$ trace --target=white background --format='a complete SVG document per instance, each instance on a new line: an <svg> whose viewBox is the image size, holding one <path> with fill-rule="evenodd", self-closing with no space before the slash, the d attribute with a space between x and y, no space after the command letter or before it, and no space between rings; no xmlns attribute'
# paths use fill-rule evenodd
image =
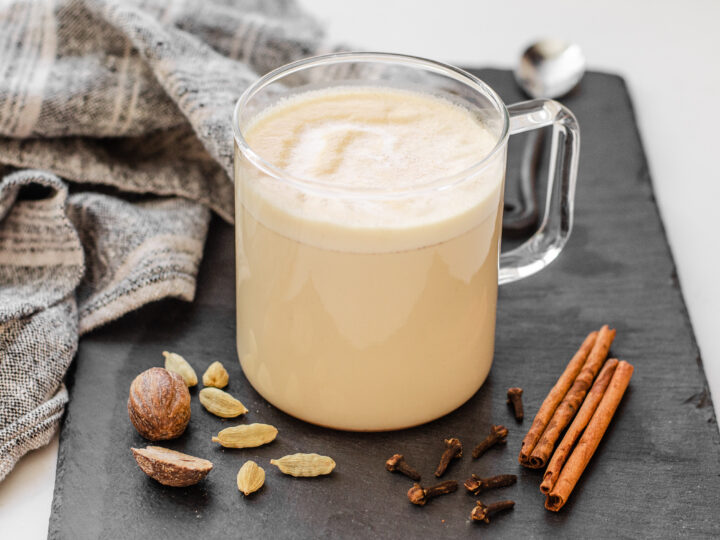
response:
<svg viewBox="0 0 720 540"><path fill-rule="evenodd" d="M577 42L583 48L590 68L617 72L625 77L633 97L657 197L713 396L717 413L720 396L720 334L715 317L720 307L720 261L716 205L720 203L720 175L717 169L719 109L715 101L720 89L720 2L710 0L652 1L605 0L598 2L559 0L530 1L428 0L300 0L327 25L330 41L347 43L355 48L412 54L466 66L511 68L528 42L547 35ZM25 457L0 487L0 536L7 539L46 538L53 489L58 439L50 445Z"/></svg>

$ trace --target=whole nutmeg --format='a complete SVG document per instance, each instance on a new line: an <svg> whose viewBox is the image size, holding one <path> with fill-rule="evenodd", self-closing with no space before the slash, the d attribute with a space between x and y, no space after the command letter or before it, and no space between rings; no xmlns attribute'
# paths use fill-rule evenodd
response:
<svg viewBox="0 0 720 540"><path fill-rule="evenodd" d="M181 435L189 422L191 413L190 406L190 394L182 376L154 366L138 375L131 384L128 402L128 411L131 422L140 434L145 438L152 441L172 439Z"/></svg>

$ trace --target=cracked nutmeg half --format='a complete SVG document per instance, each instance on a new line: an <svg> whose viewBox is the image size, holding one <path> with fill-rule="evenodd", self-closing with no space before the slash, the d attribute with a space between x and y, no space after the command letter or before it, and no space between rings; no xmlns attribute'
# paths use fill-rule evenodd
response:
<svg viewBox="0 0 720 540"><path fill-rule="evenodd" d="M184 487L196 484L204 478L214 466L210 461L158 446L148 446L143 449L130 448L136 461L143 472L163 485L175 487Z"/></svg>

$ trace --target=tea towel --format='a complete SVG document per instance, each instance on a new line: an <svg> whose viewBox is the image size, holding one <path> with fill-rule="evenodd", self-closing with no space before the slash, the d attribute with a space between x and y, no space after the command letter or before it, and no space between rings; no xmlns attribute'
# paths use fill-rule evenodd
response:
<svg viewBox="0 0 720 540"><path fill-rule="evenodd" d="M211 211L231 222L233 213L231 113L236 99L251 82L268 70L320 51L323 36L319 25L290 0L1 0L0 5L0 482L24 454L47 443L55 432L69 397L62 380L76 350L79 336L146 303L170 296L192 301Z"/></svg>

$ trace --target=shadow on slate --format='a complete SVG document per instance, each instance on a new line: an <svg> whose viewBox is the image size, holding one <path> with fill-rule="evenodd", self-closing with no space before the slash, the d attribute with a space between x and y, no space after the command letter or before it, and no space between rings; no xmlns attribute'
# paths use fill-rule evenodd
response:
<svg viewBox="0 0 720 540"><path fill-rule="evenodd" d="M233 228L214 219L201 270L197 298L192 305L169 299L148 306L84 337L68 381L72 395L62 430L49 536L54 539L137 538L396 538L454 536L497 538L719 537L720 529L716 506L720 496L720 438L698 352L654 200L649 175L626 86L620 77L590 72L578 92L564 101L579 117L583 137L574 231L564 253L543 273L500 289L495 364L484 387L460 409L430 424L400 432L362 434L333 431L306 424L280 412L257 395L243 377L235 352ZM629 389L596 454L565 508L557 514L546 511L538 488L542 472L520 468L516 458L522 438L544 397L587 333L606 322L619 330L611 354L634 363L636 370ZM147 444L129 423L126 407L129 384L140 371L162 364L163 349L182 352L200 373L214 360L222 360L230 373L229 390L251 409L244 422L267 422L280 428L277 441L259 449L225 450L210 441L211 435L235 422L214 417L202 409L192 389L192 422L184 435L166 446L213 460L215 467L206 480L191 488L166 488L145 476L136 465L128 448ZM458 436L466 446L465 458L452 463L444 478L462 481L471 474L518 473L517 485L481 495L485 503L509 497L517 502L515 510L493 518L489 526L468 521L475 499L462 491L434 500L423 508L410 505L405 496L410 480L384 471L384 460L397 451L403 453L429 484L446 436ZM339 465L331 476L318 479L295 479L281 475L268 459L300 451L330 454ZM246 499L236 490L236 471L249 458L266 468L267 480L261 491ZM487 434L491 423L503 423L511 429L506 448L495 448L478 461L470 459L470 449ZM510 103L523 99L507 71L485 70L477 72ZM522 425L516 424L505 402L505 389L522 385L527 417Z"/></svg>

